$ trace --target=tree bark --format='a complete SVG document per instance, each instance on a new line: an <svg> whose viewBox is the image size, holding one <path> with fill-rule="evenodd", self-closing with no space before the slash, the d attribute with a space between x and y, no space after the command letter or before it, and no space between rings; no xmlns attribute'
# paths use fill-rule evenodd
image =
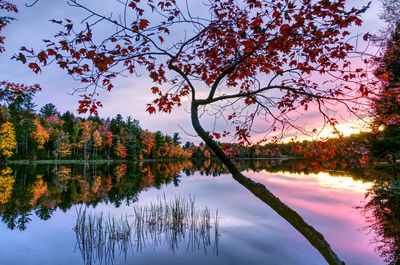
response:
<svg viewBox="0 0 400 265"><path fill-rule="evenodd" d="M245 187L257 197L268 205L276 212L288 222L308 240L322 255L329 264L334 265L343 265L345 264L336 254L331 248L329 244L325 239L324 236L307 223L304 220L297 212L293 210L270 192L263 184L255 182L242 174L232 161L217 144L211 138L202 127L199 121L198 114L198 103L194 99L191 106L191 119L193 127L197 133L213 151L215 154L228 169L232 175L233 178Z"/></svg>

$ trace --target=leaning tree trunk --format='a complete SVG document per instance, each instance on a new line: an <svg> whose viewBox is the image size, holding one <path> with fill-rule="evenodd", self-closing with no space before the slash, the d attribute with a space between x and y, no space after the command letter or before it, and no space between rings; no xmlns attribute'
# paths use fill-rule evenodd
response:
<svg viewBox="0 0 400 265"><path fill-rule="evenodd" d="M339 259L335 252L331 248L329 244L325 239L324 236L303 220L303 219L297 212L293 210L270 192L263 184L255 182L241 173L231 160L216 143L211 138L202 127L199 121L198 114L198 105L196 101L192 101L191 110L191 119L193 127L197 133L213 151L216 155L228 169L232 175L234 179L244 186L256 196L271 207L276 212L288 222L306 238L323 256L328 263L333 265L344 265L345 263Z"/></svg>

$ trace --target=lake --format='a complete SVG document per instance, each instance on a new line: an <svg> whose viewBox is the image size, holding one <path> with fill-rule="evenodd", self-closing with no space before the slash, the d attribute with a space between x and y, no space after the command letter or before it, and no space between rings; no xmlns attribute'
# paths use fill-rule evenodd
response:
<svg viewBox="0 0 400 265"><path fill-rule="evenodd" d="M181 161L168 163L48 165L13 165L0 167L0 212L2 221L0 225L0 264L11 265L26 264L176 264L327 264L322 256L298 231L229 175L227 171L221 164L211 161L199 162ZM285 160L243 160L237 162L244 175L263 184L284 202L301 215L304 219L324 236L338 256L348 264L361 265L397 264L399 255L399 205L400 199L398 182L388 177L377 182L370 174L363 172L311 171L305 161Z"/></svg>

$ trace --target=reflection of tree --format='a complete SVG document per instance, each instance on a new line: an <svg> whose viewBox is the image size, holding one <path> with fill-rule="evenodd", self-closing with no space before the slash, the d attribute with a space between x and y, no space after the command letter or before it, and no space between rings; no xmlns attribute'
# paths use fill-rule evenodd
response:
<svg viewBox="0 0 400 265"><path fill-rule="evenodd" d="M400 181L383 181L381 182L377 182L371 189L367 195L369 199L363 210L370 225L367 227L374 231L376 235L374 239L377 246L377 250L389 265L400 264L400 185Z"/></svg>
<svg viewBox="0 0 400 265"><path fill-rule="evenodd" d="M39 206L41 207L36 208L35 213L39 218L43 220L47 220L50 219L54 211L54 209L47 208L43 206Z"/></svg>
<svg viewBox="0 0 400 265"><path fill-rule="evenodd" d="M123 203L129 204L136 201L139 193L143 190L153 187L157 188L172 181L176 186L179 182L180 172L187 161L180 163L133 164L109 165L90 164L68 166L48 165L22 166L24 165L8 167L0 170L0 212L2 220L11 229L17 228L25 229L30 220L29 216L33 213L43 220L48 220L56 209L67 210L76 204L83 203L94 206L105 200L113 204L117 207Z"/></svg>
<svg viewBox="0 0 400 265"><path fill-rule="evenodd" d="M358 179L372 180L378 176L385 179L389 174L383 171L373 170L370 168L347 168L346 171L342 169L338 169L334 167L321 167L318 169L312 168L311 161L302 159L297 160L291 159L241 159L234 161L240 171L251 170L255 172L267 171L273 173L279 172L295 174L303 174L318 173L322 171L328 171L330 175L344 176L344 175ZM198 171L201 174L216 176L229 173L227 169L223 164L216 160L194 160L191 164L185 165L183 171L186 175L190 175Z"/></svg>
<svg viewBox="0 0 400 265"><path fill-rule="evenodd" d="M11 168L8 167L0 171L0 204L4 204L7 203L7 202L11 196L13 185L15 181L15 180L11 174L12 174L12 172Z"/></svg>
<svg viewBox="0 0 400 265"><path fill-rule="evenodd" d="M29 191L32 195L32 198L29 203L33 206L35 206L38 200L43 196L47 195L48 192L47 187L47 183L43 181L43 179L42 175L37 175L37 179L28 189L28 193Z"/></svg>
<svg viewBox="0 0 400 265"><path fill-rule="evenodd" d="M30 166L16 165L0 168L0 214L3 221L13 230L20 223L24 229L29 221L29 214L34 214L44 220L50 218L53 212L58 209L65 211L70 209L73 205L83 203L94 206L101 202L106 201L118 207L122 204L130 204L135 203L141 191L151 188L159 188L165 184L171 183L178 186L181 178L180 174L191 175L197 172L202 175L215 176L228 173L226 167L216 160L208 160L204 161L198 160L190 161L147 163L131 163L118 165L96 164L64 165L38 165ZM297 160L267 159L261 160L250 159L234 161L242 172L243 170L278 172L301 173L307 174L311 172L318 172L311 170L306 160ZM378 174L374 172L368 172L366 168L361 171L347 173L342 171L338 172L330 170L328 174L342 176L346 174L360 179L370 178Z"/></svg>

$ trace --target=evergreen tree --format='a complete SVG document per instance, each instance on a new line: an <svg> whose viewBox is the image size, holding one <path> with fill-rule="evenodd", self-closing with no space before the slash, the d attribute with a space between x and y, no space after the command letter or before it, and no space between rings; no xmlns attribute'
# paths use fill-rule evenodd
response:
<svg viewBox="0 0 400 265"><path fill-rule="evenodd" d="M173 139L172 137L174 145L180 145L181 143L181 136L180 138L179 133L175 132L173 135Z"/></svg>
<svg viewBox="0 0 400 265"><path fill-rule="evenodd" d="M46 118L53 116L58 116L59 114L55 105L51 103L49 103L45 105L39 111L42 116Z"/></svg>

